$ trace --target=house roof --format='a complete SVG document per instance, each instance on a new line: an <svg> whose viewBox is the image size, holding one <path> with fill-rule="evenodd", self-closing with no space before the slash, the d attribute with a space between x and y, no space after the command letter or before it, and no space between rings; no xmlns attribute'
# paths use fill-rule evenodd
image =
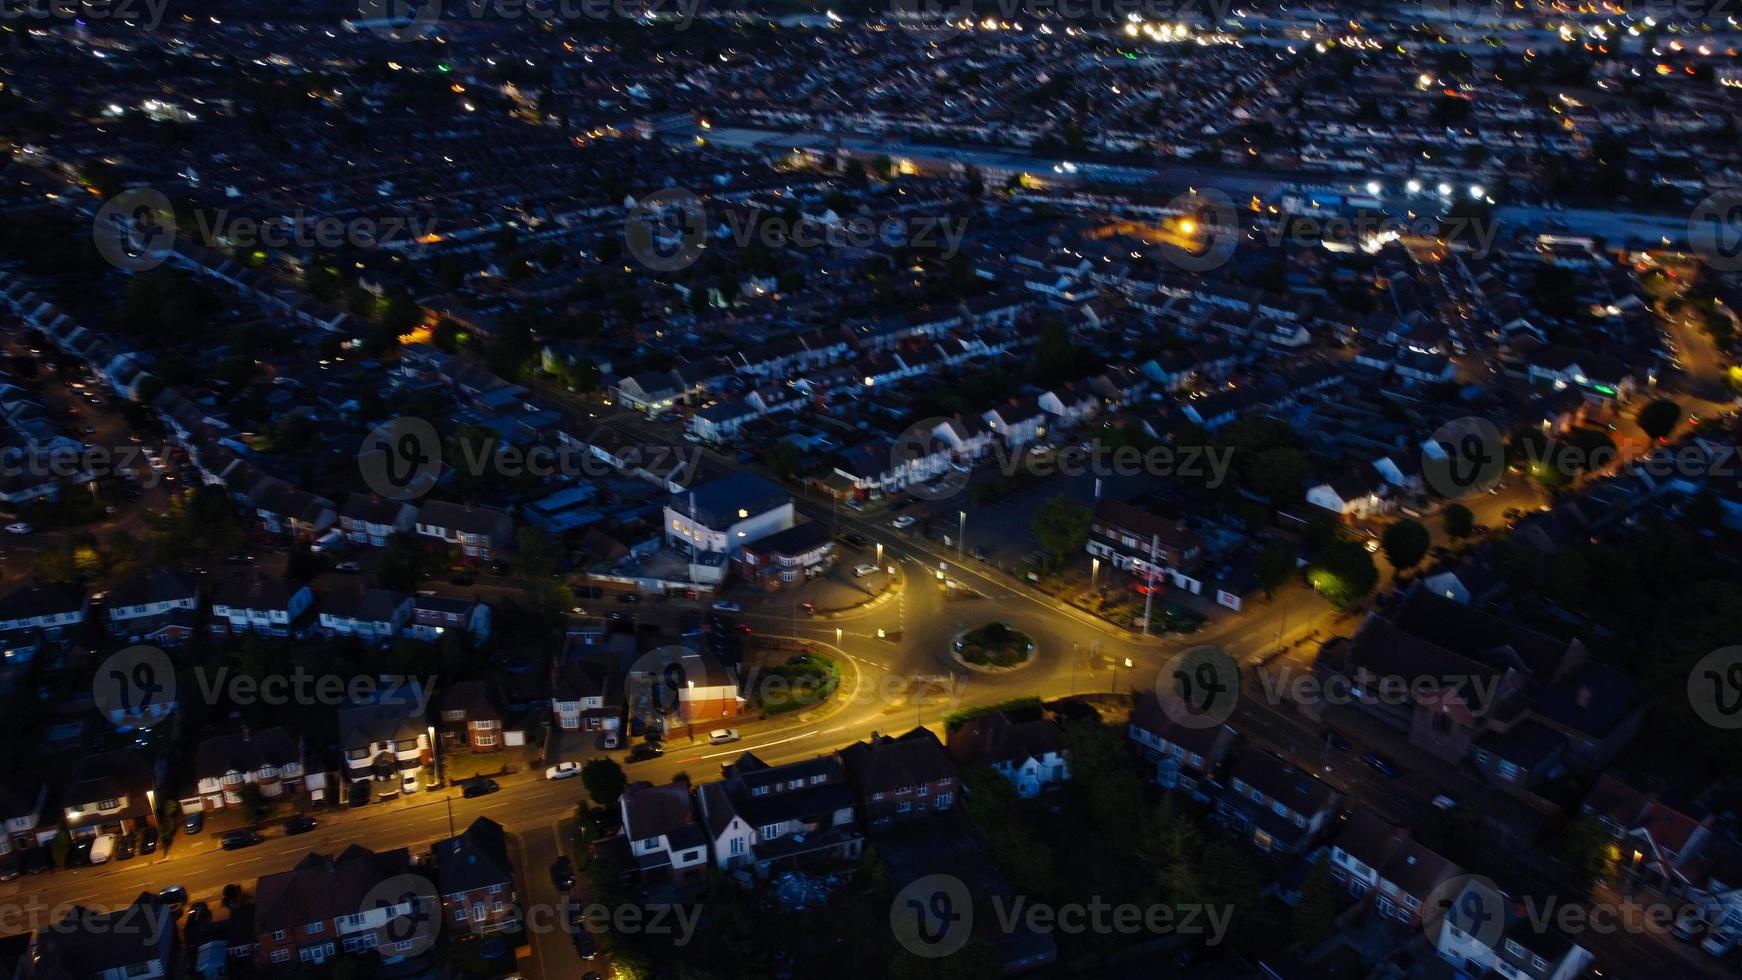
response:
<svg viewBox="0 0 1742 980"><path fill-rule="evenodd" d="M195 777L200 778L218 778L229 772L251 772L266 766L279 768L300 761L302 754L301 740L282 727L273 727L254 732L244 728L240 731L208 738L200 742L195 752Z"/></svg>
<svg viewBox="0 0 1742 980"><path fill-rule="evenodd" d="M439 841L432 846L440 895L449 896L479 888L512 883L513 867L508 856L505 834L501 825L485 817L479 817L460 835Z"/></svg>
<svg viewBox="0 0 1742 980"><path fill-rule="evenodd" d="M960 765L983 763L1009 763L1018 767L1028 760L1043 761L1048 754L1062 755L1065 746L1063 733L1057 724L1044 717L1015 723L1001 710L968 720L948 735L948 745L951 756Z"/></svg>
<svg viewBox="0 0 1742 980"><path fill-rule="evenodd" d="M623 793L624 834L631 840L642 840L653 837L679 834L696 825L697 820L688 782L681 779L659 786L644 782L635 783Z"/></svg>
<svg viewBox="0 0 1742 980"><path fill-rule="evenodd" d="M410 856L407 847L378 853L353 843L337 856L315 853L308 854L290 870L260 877L256 883L255 926L258 933L294 930L310 922L321 921L361 912L371 891L389 879L410 872Z"/></svg>
<svg viewBox="0 0 1742 980"><path fill-rule="evenodd" d="M748 471L742 471L692 487L683 492L671 495L666 504L675 512L693 515L694 519L708 528L722 530L744 519L736 515L742 512L755 516L777 508L789 501L789 496L784 489L764 478Z"/></svg>
<svg viewBox="0 0 1742 980"><path fill-rule="evenodd" d="M957 768L942 744L929 729L917 728L897 738L875 733L867 742L857 742L840 751L840 756L862 795L928 783L947 777L956 778Z"/></svg>

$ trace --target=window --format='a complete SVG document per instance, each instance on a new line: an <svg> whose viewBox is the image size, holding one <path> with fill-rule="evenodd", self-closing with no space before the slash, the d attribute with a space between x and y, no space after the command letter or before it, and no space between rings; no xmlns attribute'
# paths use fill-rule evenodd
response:
<svg viewBox="0 0 1742 980"><path fill-rule="evenodd" d="M779 824L770 824L761 826L759 833L765 839L771 839L777 837L779 833Z"/></svg>
<svg viewBox="0 0 1742 980"><path fill-rule="evenodd" d="M940 810L947 809L953 804L953 794L949 793L940 793L935 802L935 807Z"/></svg>
<svg viewBox="0 0 1742 980"><path fill-rule="evenodd" d="M1506 940L1505 945L1505 949L1508 954L1517 957L1522 957L1524 953L1523 947L1514 940Z"/></svg>
<svg viewBox="0 0 1742 980"><path fill-rule="evenodd" d="M768 786L757 786L752 789L751 794L754 797L759 797L767 795L768 791Z"/></svg>
<svg viewBox="0 0 1742 980"><path fill-rule="evenodd" d="M741 837L733 837L730 842L730 855L740 855L746 852L746 841Z"/></svg>
<svg viewBox="0 0 1742 980"><path fill-rule="evenodd" d="M812 776L810 781L812 785L817 785L826 782L827 778L826 774L817 774Z"/></svg>
<svg viewBox="0 0 1742 980"><path fill-rule="evenodd" d="M871 797L874 802L883 800L885 794L881 791L877 791L872 793Z"/></svg>
<svg viewBox="0 0 1742 980"><path fill-rule="evenodd" d="M1516 780L1520 772L1519 767L1510 761L1502 760L1499 764L1499 772L1502 777L1508 780Z"/></svg>
<svg viewBox="0 0 1742 980"><path fill-rule="evenodd" d="M285 939L286 933L282 930L276 930L271 934L271 938L275 941L281 941Z"/></svg>
<svg viewBox="0 0 1742 980"><path fill-rule="evenodd" d="M929 792L929 787L922 783L918 788L918 796L923 797L927 796Z"/></svg>
<svg viewBox="0 0 1742 980"><path fill-rule="evenodd" d="M493 733L479 732L474 735L473 740L474 744L481 747L488 746L494 746L497 742L497 736Z"/></svg>
<svg viewBox="0 0 1742 980"><path fill-rule="evenodd" d="M802 788L804 784L804 780L801 778L793 778L787 784L789 789L795 789Z"/></svg>
<svg viewBox="0 0 1742 980"><path fill-rule="evenodd" d="M910 812L912 808L912 802L903 800L898 804L898 813L902 813L904 814Z"/></svg>
<svg viewBox="0 0 1742 980"><path fill-rule="evenodd" d="M501 884L497 884L490 886L488 893L492 895L496 895L501 894L505 887Z"/></svg>
<svg viewBox="0 0 1742 980"><path fill-rule="evenodd" d="M303 927L306 935L314 935L321 934L324 930L324 922L320 921L315 921L307 924Z"/></svg>
<svg viewBox="0 0 1742 980"><path fill-rule="evenodd" d="M271 963L283 963L288 961L290 957L290 951L285 949L273 950L270 956Z"/></svg>
<svg viewBox="0 0 1742 980"><path fill-rule="evenodd" d="M468 917L468 910L465 904L460 904L454 907L454 916L457 921L466 921Z"/></svg>
<svg viewBox="0 0 1742 980"><path fill-rule="evenodd" d="M120 800L111 798L100 801L98 804L98 810L110 810L120 808Z"/></svg>

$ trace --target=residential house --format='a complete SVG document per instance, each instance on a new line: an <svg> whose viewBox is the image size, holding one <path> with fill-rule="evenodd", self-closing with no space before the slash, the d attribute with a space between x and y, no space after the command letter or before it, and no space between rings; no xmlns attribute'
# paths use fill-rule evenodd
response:
<svg viewBox="0 0 1742 980"><path fill-rule="evenodd" d="M1008 448L1017 449L1036 442L1046 436L1049 415L1036 398L1011 399L1006 403L995 406L985 412L983 417Z"/></svg>
<svg viewBox="0 0 1742 980"><path fill-rule="evenodd" d="M1045 790L1057 789L1071 778L1062 729L1051 720L1043 717L1014 722L1004 711L994 711L964 722L948 734L948 749L957 766L987 765L1012 783L1021 798L1033 798Z"/></svg>
<svg viewBox="0 0 1742 980"><path fill-rule="evenodd" d="M740 547L733 556L734 571L750 586L771 591L799 585L827 572L834 564L838 553L829 525L823 521L807 521L773 533Z"/></svg>
<svg viewBox="0 0 1742 980"><path fill-rule="evenodd" d="M185 794L180 802L183 813L243 805L245 787L255 786L266 801L278 800L301 785L305 776L302 739L280 726L254 732L244 727L240 731L209 737L201 741L195 751L191 793Z"/></svg>
<svg viewBox="0 0 1742 980"><path fill-rule="evenodd" d="M637 659L627 679L626 688L629 693L629 707L635 718L661 719L667 711L675 711L674 723L691 725L736 717L747 708L747 700L742 696L736 670L726 666L711 652L688 647L665 646L650 652Z"/></svg>
<svg viewBox="0 0 1742 980"><path fill-rule="evenodd" d="M482 680L460 681L449 686L441 699L437 728L443 752L466 750L476 753L500 751L504 745L504 717Z"/></svg>
<svg viewBox="0 0 1742 980"><path fill-rule="evenodd" d="M0 643L9 651L20 645L28 645L32 651L40 640L63 643L71 640L86 619L89 607L88 596L82 587L52 583L27 583L19 586L0 598Z"/></svg>
<svg viewBox="0 0 1742 980"><path fill-rule="evenodd" d="M364 954L373 949L385 963L397 962L425 948L438 909L423 907L421 889L403 890L395 887L413 873L409 850L403 848L378 853L354 843L337 855L308 853L290 870L258 877L254 890L255 965L263 969L293 963L323 965L345 954Z"/></svg>
<svg viewBox="0 0 1742 980"><path fill-rule="evenodd" d="M929 729L917 728L897 738L874 732L868 741L854 743L838 752L857 794L860 817L867 828L877 832L895 824L921 820L954 807L958 797L959 773L946 748Z"/></svg>
<svg viewBox="0 0 1742 980"><path fill-rule="evenodd" d="M68 771L61 795L61 799L67 831L75 838L91 838L103 833L125 834L155 826L155 780L151 767L137 755L127 750L115 750L84 755Z"/></svg>
<svg viewBox="0 0 1742 980"><path fill-rule="evenodd" d="M1231 766L1226 787L1216 798L1215 815L1219 823L1242 836L1263 853L1278 855L1303 855L1335 819L1341 796L1331 785L1275 755L1249 751Z"/></svg>
<svg viewBox="0 0 1742 980"><path fill-rule="evenodd" d="M444 926L462 933L483 934L514 927L517 923L514 868L509 856L504 830L497 822L485 817L478 817L459 835L436 842L431 849L437 889L441 901Z"/></svg>
<svg viewBox="0 0 1742 980"><path fill-rule="evenodd" d="M626 871L643 886L694 885L706 880L709 843L706 830L695 811L688 782L680 778L674 782L658 786L640 781L627 788L619 801L623 832L608 849L621 861L627 858ZM601 842L601 850L607 849L606 842Z"/></svg>
<svg viewBox="0 0 1742 980"><path fill-rule="evenodd" d="M154 894L142 892L126 907L104 913L80 905L57 907L63 914L37 931L29 962L21 963L18 976L52 980L149 980L180 976L175 918L163 914L164 907Z"/></svg>
<svg viewBox="0 0 1742 980"><path fill-rule="evenodd" d="M425 693L417 681L387 684L371 699L353 703L339 709L337 714L339 746L345 765L345 778L352 784L369 781L375 796L382 797L418 791L418 770L433 763L433 751L423 710Z"/></svg>
<svg viewBox="0 0 1742 980"><path fill-rule="evenodd" d="M1164 788L1180 790L1207 801L1211 780L1235 743L1236 732L1226 724L1204 727L1178 724L1164 709L1159 699L1150 694L1138 698L1129 722L1128 736L1137 745L1142 756L1154 766L1154 781Z"/></svg>
<svg viewBox="0 0 1742 980"><path fill-rule="evenodd" d="M1195 592L1201 587L1196 572L1204 552L1202 538L1181 519L1164 517L1144 507L1109 498L1096 500L1085 550L1098 560L1108 562L1112 569L1128 572L1147 583L1152 577Z"/></svg>
<svg viewBox="0 0 1742 980"><path fill-rule="evenodd" d="M414 597L393 590L352 584L325 594L318 605L317 623L323 635L355 637L367 643L381 645L390 644L411 621L414 607Z"/></svg>
<svg viewBox="0 0 1742 980"><path fill-rule="evenodd" d="M275 480L255 501L256 514L265 529L274 534L285 534L299 540L314 540L337 522L336 508L332 501Z"/></svg>
<svg viewBox="0 0 1742 980"><path fill-rule="evenodd" d="M569 657L565 652L563 665L559 669L551 690L551 708L558 728L564 731L594 731L602 734L621 732L623 712L622 684L611 684L609 674L603 665Z"/></svg>
<svg viewBox="0 0 1742 980"><path fill-rule="evenodd" d="M664 506L665 538L669 544L682 547L693 553L732 554L745 545L792 526L794 522L793 503L785 490L764 478L747 472L741 472L704 483L669 497Z"/></svg>
<svg viewBox="0 0 1742 980"><path fill-rule="evenodd" d="M1345 820L1328 850L1330 880L1347 889L1355 899L1372 903L1372 910L1382 919L1411 927L1420 925L1424 905L1439 886L1463 873L1459 866L1414 840L1406 827L1392 825L1365 808L1358 808Z"/></svg>
<svg viewBox="0 0 1742 980"><path fill-rule="evenodd" d="M1451 896L1430 937L1441 958L1452 964L1461 976L1499 976L1521 980L1573 980L1583 976L1592 959L1591 954L1548 922L1536 923L1527 915L1514 915L1506 902L1477 877L1467 877L1459 893Z"/></svg>
<svg viewBox="0 0 1742 980"><path fill-rule="evenodd" d="M513 519L501 511L485 507L455 504L436 500L426 500L418 511L414 525L416 533L458 546L468 560L489 561L513 548Z"/></svg>
<svg viewBox="0 0 1742 980"><path fill-rule="evenodd" d="M492 615L490 606L474 598L439 595L430 596L420 595L413 600L412 617L403 630L407 637L427 642L437 642L450 632L465 635L475 645L484 643L491 635Z"/></svg>
<svg viewBox="0 0 1742 980"><path fill-rule="evenodd" d="M1305 494L1307 502L1337 514L1342 519L1362 519L1390 512L1396 505L1391 486L1377 469L1369 465L1364 465L1354 470L1340 474L1327 481L1310 486Z"/></svg>
<svg viewBox="0 0 1742 980"><path fill-rule="evenodd" d="M339 512L340 529L347 540L355 544L382 548L390 535L411 533L415 527L418 508L409 502L389 500L357 493L348 495Z"/></svg>
<svg viewBox="0 0 1742 980"><path fill-rule="evenodd" d="M857 825L853 793L839 758L828 756L772 767L749 752L723 767L723 781L701 785L697 796L717 867L726 870L750 866L763 878L776 870L836 864L857 859L863 842Z"/></svg>
<svg viewBox="0 0 1742 980"><path fill-rule="evenodd" d="M210 628L213 634L238 636L250 631L262 636L277 637L303 637L312 629L314 617L308 615L314 596L308 587L255 573L222 579L212 588Z"/></svg>
<svg viewBox="0 0 1742 980"><path fill-rule="evenodd" d="M1580 811L1604 824L1616 841L1619 855L1617 871L1624 878L1650 888L1677 894L1688 892L1697 884L1706 847L1719 843L1715 816L1687 806L1680 806L1636 789L1614 774L1604 773L1584 799Z"/></svg>
<svg viewBox="0 0 1742 980"><path fill-rule="evenodd" d="M150 643L165 646L178 646L191 636L195 628L194 619L200 605L201 581L195 572L162 568L142 568L123 577L109 592L105 606L108 633L131 643Z"/></svg>

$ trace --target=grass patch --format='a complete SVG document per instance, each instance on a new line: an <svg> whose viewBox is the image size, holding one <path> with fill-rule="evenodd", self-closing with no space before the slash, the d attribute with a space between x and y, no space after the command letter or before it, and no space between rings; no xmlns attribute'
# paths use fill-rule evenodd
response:
<svg viewBox="0 0 1742 980"><path fill-rule="evenodd" d="M1042 717L1042 700L1037 696L1027 696L981 707L965 708L947 715L945 723L947 732L953 732L969 721L995 713L1002 712L1015 721L1025 721Z"/></svg>
<svg viewBox="0 0 1742 980"><path fill-rule="evenodd" d="M767 716L805 709L828 700L839 686L841 675L840 667L832 658L817 654L804 654L794 658L797 662L766 667L759 671L755 682L762 711Z"/></svg>
<svg viewBox="0 0 1742 980"><path fill-rule="evenodd" d="M966 633L956 642L956 652L968 663L991 666L1010 667L1026 661L1032 653L1033 643L1028 635L1006 624L993 622Z"/></svg>

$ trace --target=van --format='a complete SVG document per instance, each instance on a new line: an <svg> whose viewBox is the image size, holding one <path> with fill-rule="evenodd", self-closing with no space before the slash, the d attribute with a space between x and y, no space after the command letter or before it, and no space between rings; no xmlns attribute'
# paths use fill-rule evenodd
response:
<svg viewBox="0 0 1742 980"><path fill-rule="evenodd" d="M91 864L100 864L108 862L114 854L117 838L115 834L104 834L97 837L92 845L89 858Z"/></svg>

